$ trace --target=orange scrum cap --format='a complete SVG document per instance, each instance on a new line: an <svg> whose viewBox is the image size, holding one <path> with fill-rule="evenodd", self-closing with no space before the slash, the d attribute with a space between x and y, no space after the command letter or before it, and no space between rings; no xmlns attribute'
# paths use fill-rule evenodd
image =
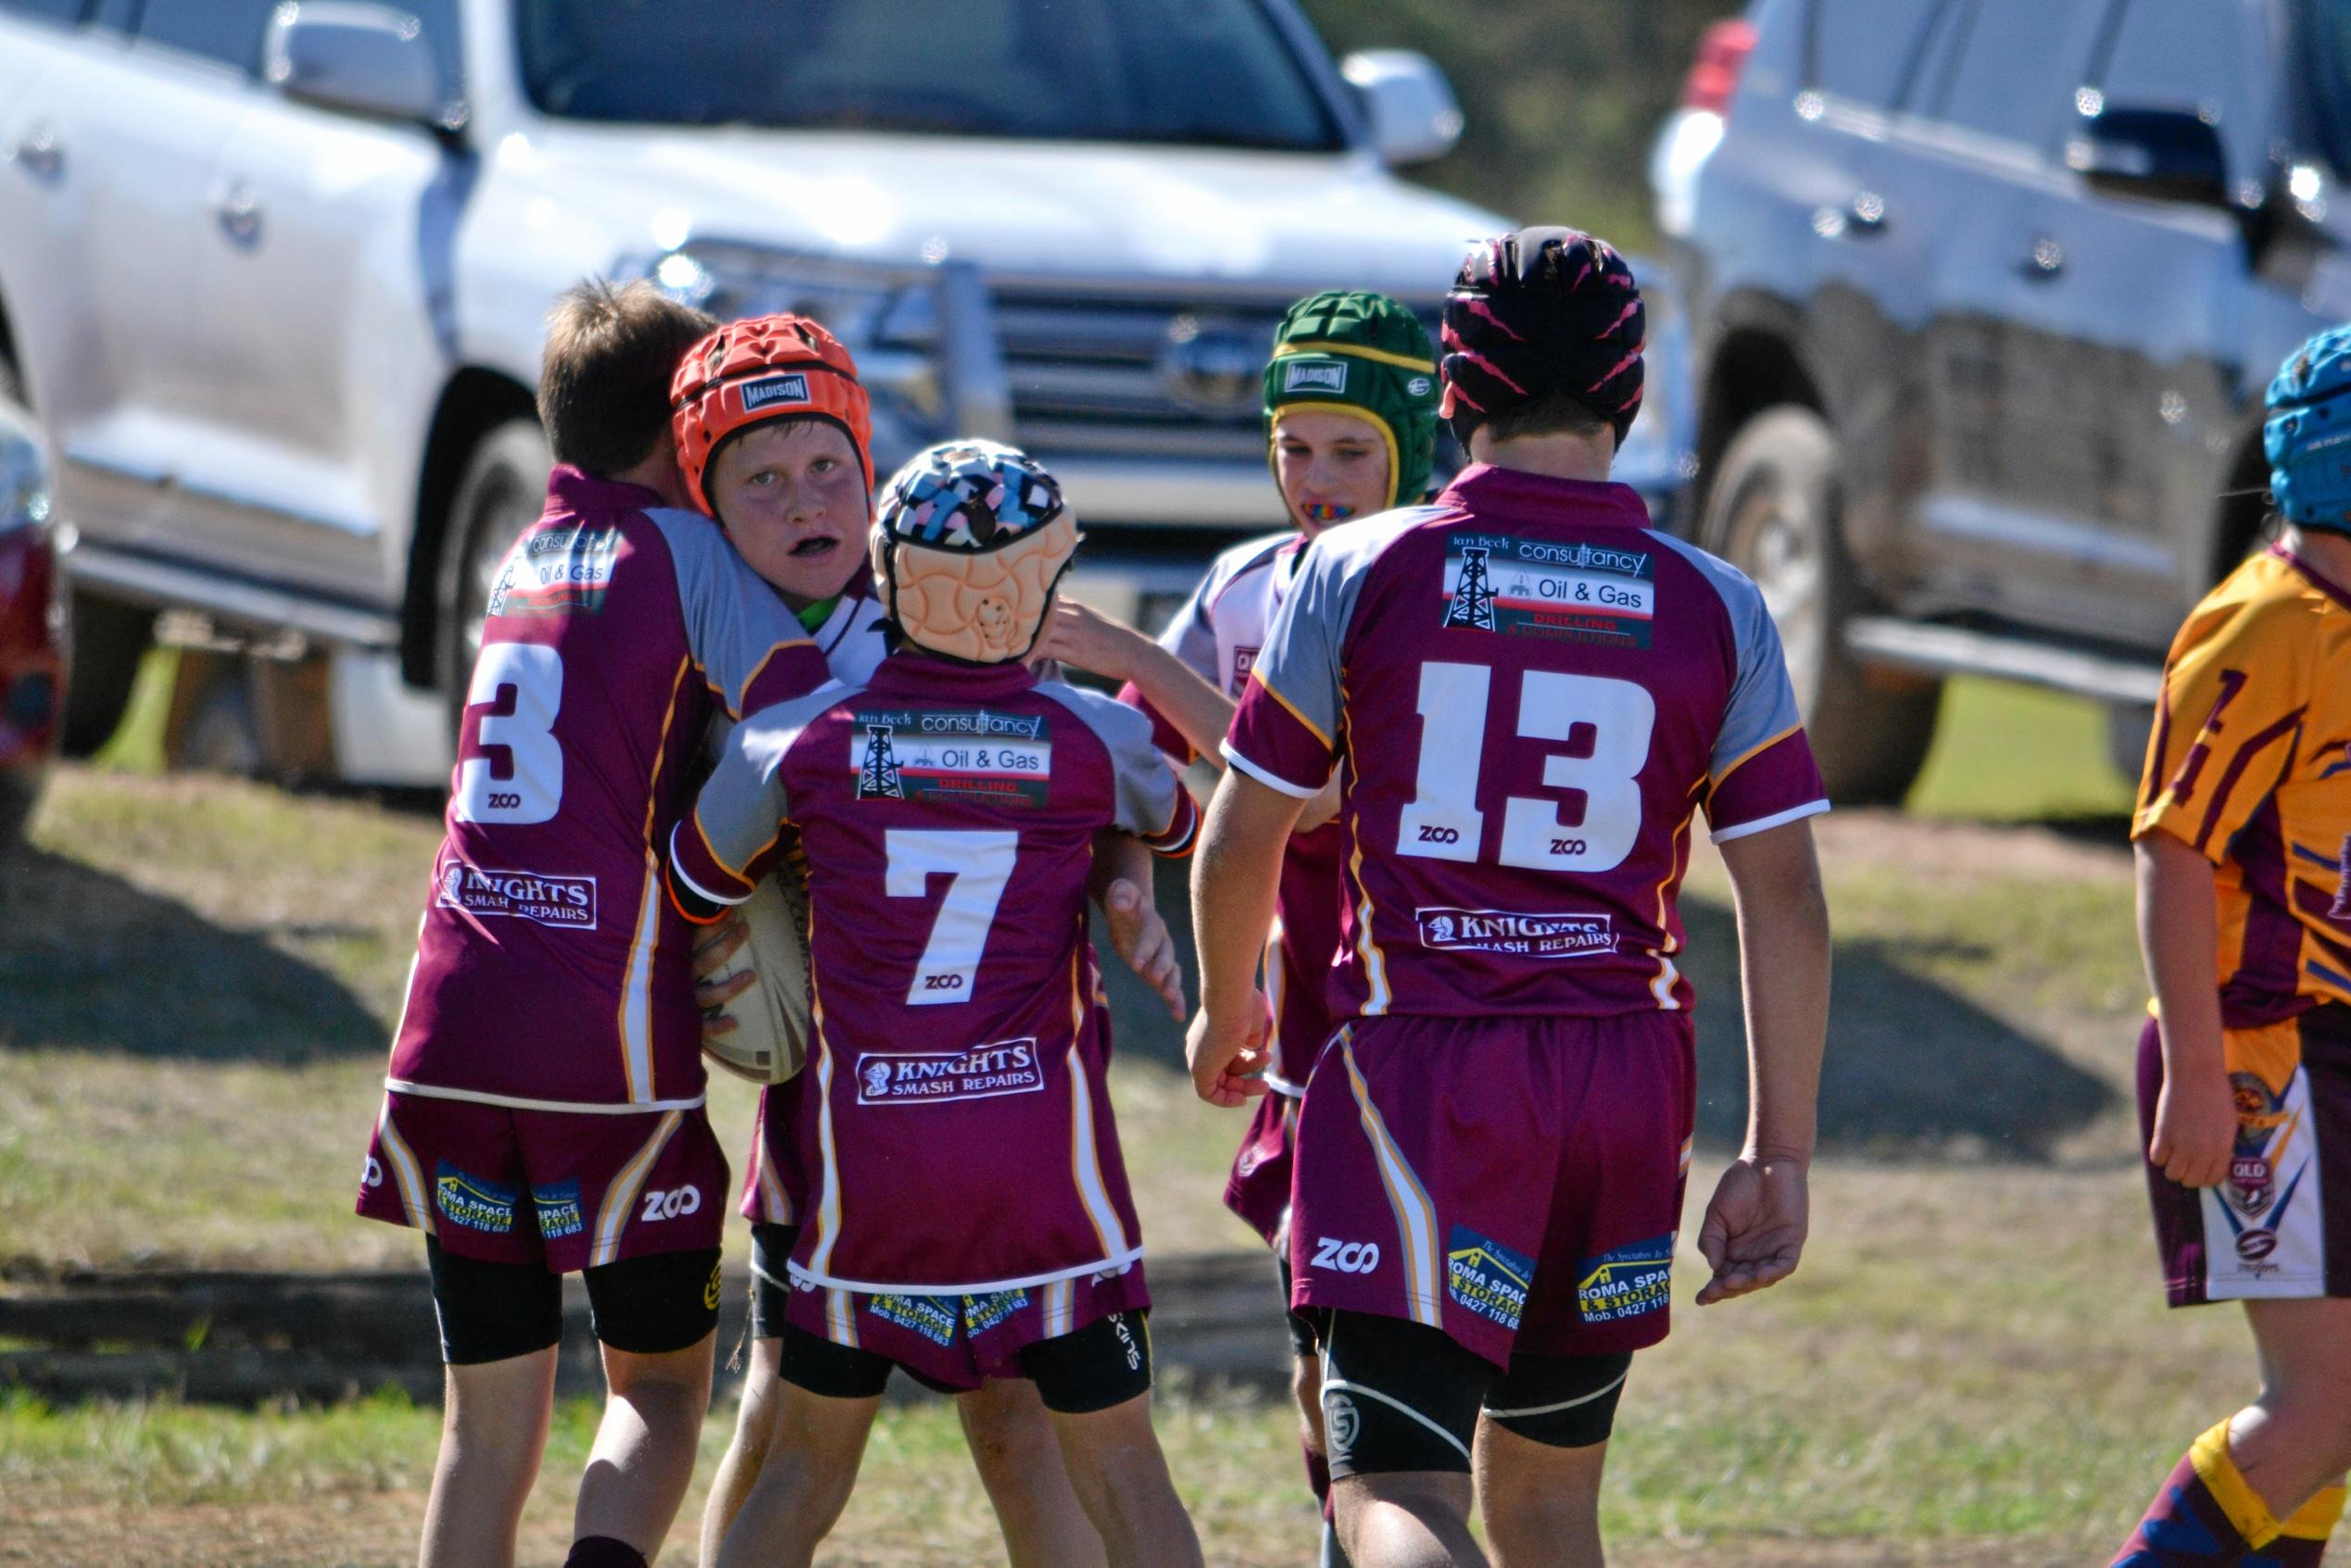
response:
<svg viewBox="0 0 2351 1568"><path fill-rule="evenodd" d="M821 325L807 317L787 313L742 320L723 325L694 345L682 360L672 384L673 422L679 464L690 495L707 509L711 509L706 485L709 466L725 442L751 426L773 420L814 417L833 422L846 432L858 454L869 494L874 490L869 400L850 353Z"/></svg>

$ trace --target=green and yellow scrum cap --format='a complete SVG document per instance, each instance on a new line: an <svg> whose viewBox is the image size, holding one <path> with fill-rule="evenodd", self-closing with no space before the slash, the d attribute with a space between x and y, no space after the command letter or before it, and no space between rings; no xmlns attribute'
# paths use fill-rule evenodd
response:
<svg viewBox="0 0 2351 1568"><path fill-rule="evenodd" d="M1367 420L1383 433L1390 454L1389 507L1422 502L1429 491L1440 395L1434 349L1418 318L1404 305L1382 294L1333 290L1302 298L1288 308L1276 331L1275 350L1264 373L1263 404L1269 460L1279 473L1272 436L1276 419L1293 408L1341 412Z"/></svg>

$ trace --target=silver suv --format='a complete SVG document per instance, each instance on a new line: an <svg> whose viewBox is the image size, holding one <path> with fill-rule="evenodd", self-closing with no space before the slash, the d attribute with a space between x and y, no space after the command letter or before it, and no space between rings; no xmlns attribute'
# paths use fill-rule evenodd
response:
<svg viewBox="0 0 2351 1568"><path fill-rule="evenodd" d="M1010 436L1054 465L1098 538L1148 545L1154 530L1257 528L1278 521L1257 427L1255 383L1281 305L1320 286L1375 286L1433 309L1465 242L1501 220L1394 180L1388 168L1441 154L1461 129L1450 89L1421 56L1384 51L1333 63L1288 0L0 0L0 366L56 448L59 508L81 530L71 557L80 649L67 744L87 747L112 727L155 613L282 652L323 653L336 766L346 776L437 783L447 776L447 693L464 669L488 568L537 508L548 458L531 409L544 310L579 275L640 272L723 315L793 307L822 317L852 345L875 393L878 455L886 463L949 431Z"/></svg>

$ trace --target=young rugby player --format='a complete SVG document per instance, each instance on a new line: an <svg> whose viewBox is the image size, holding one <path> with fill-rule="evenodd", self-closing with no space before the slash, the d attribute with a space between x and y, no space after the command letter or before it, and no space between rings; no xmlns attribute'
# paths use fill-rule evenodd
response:
<svg viewBox="0 0 2351 1568"><path fill-rule="evenodd" d="M1487 1561L1468 1532L1473 1445L1488 1543L1504 1563L1600 1563L1596 1503L1603 1457L1631 1352L1661 1340L1694 1110L1692 1042L1675 902L1694 814L1704 809L1735 883L1747 988L1754 1111L1747 1148L1716 1188L1699 1241L1715 1272L1701 1303L1762 1287L1792 1272L1801 1248L1827 994L1828 929L1806 820L1827 807L1762 596L1733 569L1651 528L1641 498L1605 478L1640 399L1642 309L1629 270L1603 243L1555 228L1482 244L1462 269L1445 312L1446 411L1475 461L1430 508L1406 509L1326 534L1309 550L1239 702L1193 886L1204 985L1190 1050L1202 1098L1237 1105L1265 1005L1251 983L1276 893L1278 858L1302 805L1341 760L1349 944L1334 980L1343 1025L1317 1059L1299 1113L1290 1232L1296 1306L1326 1313L1322 1393L1339 1536L1364 1567Z"/></svg>
<svg viewBox="0 0 2351 1568"><path fill-rule="evenodd" d="M730 323L695 345L680 363L672 391L674 433L685 493L718 520L747 561L779 593L817 643L836 683L862 686L886 654L882 609L873 594L864 546L871 518L870 406L849 354L817 323L787 314ZM787 1270L805 1196L790 1149L802 1078L762 1093L755 1147L740 1209L752 1224L751 1354L733 1439L714 1478L701 1529L701 1560L711 1563L773 1440L783 1404L779 1374ZM1063 1475L1045 1412L1027 1382L996 1379L956 1403L976 1466L997 1510L1014 1565L1100 1562L1101 1547ZM738 922L697 949L697 967L711 967L733 954L744 936ZM701 990L704 1006L720 1009L750 982L748 973L734 987ZM1137 895L1130 885L1113 913L1133 918Z"/></svg>
<svg viewBox="0 0 2351 1568"><path fill-rule="evenodd" d="M1238 545L1222 554L1158 643L1076 604L1058 607L1039 654L1127 684L1121 696L1150 711L1161 748L1188 762L1199 757L1222 769L1220 746L1273 616L1294 580L1306 546L1330 527L1427 498L1435 448L1438 400L1435 353L1418 320L1403 305L1378 294L1330 291L1297 301L1283 317L1262 386L1270 467L1294 529ZM1306 809L1283 858L1275 922L1261 962L1273 1013L1266 1095L1251 1118L1224 1195L1226 1205L1275 1248L1287 1310L1290 1285L1286 1239L1296 1107L1316 1054L1334 1029L1325 982L1340 947L1340 839L1335 779ZM1327 1512L1327 1484L1314 1328L1302 1315L1287 1311L1309 1485ZM1326 1533L1326 1562L1344 1560Z"/></svg>
<svg viewBox="0 0 2351 1568"><path fill-rule="evenodd" d="M960 442L923 453L893 480L874 529L874 563L901 646L864 684L772 709L738 726L692 815L673 834L671 889L690 917L708 919L742 898L775 859L782 827L797 830L808 857L815 1033L796 1144L813 1178L790 1267L781 1360L785 1406L766 1462L719 1554L722 1564L807 1563L847 1500L892 1366L937 1388L967 1392L992 1376L1026 1375L1052 1414L1068 1475L1113 1563L1198 1563L1200 1551L1152 1434L1141 1246L1106 1095L1107 1022L1086 935L1085 904L1097 833L1115 827L1174 855L1189 847L1195 814L1139 715L1104 696L1038 680L1024 666L1077 540L1075 521L1045 470L1008 447Z"/></svg>
<svg viewBox="0 0 2351 1568"><path fill-rule="evenodd" d="M2257 1348L2262 1388L2257 1399L2198 1437L2178 1463L2116 1561L2131 1568L2240 1563L2316 1565L2344 1509L2344 1473L2351 1464L2351 327L2312 338L2269 386L2265 443L2283 538L2244 564L2195 608L2172 644L2134 827L2141 944L2157 1003L2140 1042L2140 1094L2151 1198L2171 1305L2243 1300Z"/></svg>
<svg viewBox="0 0 2351 1568"><path fill-rule="evenodd" d="M796 620L706 518L685 510L668 418L668 382L681 354L713 323L640 282L618 289L592 281L566 294L550 319L538 405L556 460L546 513L509 551L489 597L441 847L358 1208L360 1214L423 1231L448 1376L444 1435L424 1522L421 1562L470 1568L512 1562L518 1519L540 1462L550 1416L563 1273L583 1269L609 1386L608 1406L577 1499L573 1568L642 1568L662 1542L688 1484L709 1395L726 1164L709 1128L686 928L660 893L656 834L677 818L707 721L811 692L827 679L823 659Z"/></svg>

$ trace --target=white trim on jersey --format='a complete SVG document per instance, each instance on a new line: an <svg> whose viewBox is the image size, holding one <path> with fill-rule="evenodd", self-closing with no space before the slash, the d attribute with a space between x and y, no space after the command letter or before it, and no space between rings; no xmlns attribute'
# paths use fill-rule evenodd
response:
<svg viewBox="0 0 2351 1568"><path fill-rule="evenodd" d="M698 1093L691 1098L628 1103L572 1102L542 1099L434 1085L388 1077L384 1081L385 1089L420 1098L446 1099L518 1110L602 1115L635 1115L696 1109L704 1105L707 1096Z"/></svg>
<svg viewBox="0 0 2351 1568"><path fill-rule="evenodd" d="M690 815L673 825L669 860L670 868L697 896L712 904L729 908L747 902L751 893L732 897L711 892L696 881L681 861L676 849L676 838L691 820Z"/></svg>
<svg viewBox="0 0 2351 1568"><path fill-rule="evenodd" d="M1220 744L1220 751L1230 766L1250 778L1285 796L1301 800L1310 799L1319 792L1321 786L1302 787L1292 784L1253 763L1235 750L1228 742Z"/></svg>
<svg viewBox="0 0 2351 1568"><path fill-rule="evenodd" d="M1145 1248L1138 1243L1113 1256L1065 1268L1013 1278L971 1283L930 1284L883 1283L853 1280L819 1273L794 1261L786 1266L795 1285L807 1285L869 1295L927 1296L984 1295L1016 1289L1037 1287L1102 1273L1120 1273L1142 1261Z"/></svg>
<svg viewBox="0 0 2351 1568"><path fill-rule="evenodd" d="M1119 1214L1111 1200L1101 1173L1090 1100L1090 1077L1080 1059L1075 1039L1067 1051L1067 1073L1071 1088L1073 1134L1072 1164L1074 1180L1082 1203L1106 1251L1133 1258L1141 1256L1139 1244L1130 1247Z"/></svg>
<svg viewBox="0 0 2351 1568"><path fill-rule="evenodd" d="M658 861L648 844L644 853L645 876L639 915L632 938L622 1004L621 1029L624 1071L633 1104L644 1105L652 1099L654 1089L651 1035L650 983L654 951L658 945L661 912L660 873Z"/></svg>
<svg viewBox="0 0 2351 1568"><path fill-rule="evenodd" d="M1760 819L1711 832L1711 841L1717 845L1758 834L1792 822L1830 811L1831 804L1827 798L1817 798L1811 802Z"/></svg>
<svg viewBox="0 0 2351 1568"><path fill-rule="evenodd" d="M840 1236L840 1183L830 1094L834 1076L832 1052L822 1024L820 1011L816 1040L816 1091L819 1097L819 1140L822 1163L821 1185L814 1219L818 1233L811 1261L821 1271L827 1265ZM796 1266L792 1271L796 1278L799 1272Z"/></svg>
<svg viewBox="0 0 2351 1568"><path fill-rule="evenodd" d="M431 1236L436 1231L431 1205L425 1195L425 1187L419 1162L393 1123L392 1102L388 1094L381 1109L378 1125L379 1135L393 1170L393 1174L409 1225Z"/></svg>

